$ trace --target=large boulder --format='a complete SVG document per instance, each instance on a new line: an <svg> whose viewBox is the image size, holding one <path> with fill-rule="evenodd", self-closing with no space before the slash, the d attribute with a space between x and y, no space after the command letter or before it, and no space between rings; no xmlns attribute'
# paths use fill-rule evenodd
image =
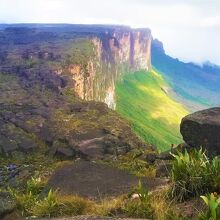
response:
<svg viewBox="0 0 220 220"><path fill-rule="evenodd" d="M216 108L212 108L196 112L187 116L183 118L180 127L180 131L182 135L185 142L189 145L193 147L201 147L201 146L207 149L209 155L219 155L220 153L220 107L214 107Z"/></svg>
<svg viewBox="0 0 220 220"><path fill-rule="evenodd" d="M139 182L139 178L125 171L102 164L87 161L83 161L79 161L65 164L56 170L49 180L46 189L50 189L57 190L62 195L77 195L88 198L98 200L101 198L110 197L116 197L123 194L130 193ZM153 190L162 185L164 185L164 180L160 179L152 178L141 178L141 180L146 187L150 190Z"/></svg>

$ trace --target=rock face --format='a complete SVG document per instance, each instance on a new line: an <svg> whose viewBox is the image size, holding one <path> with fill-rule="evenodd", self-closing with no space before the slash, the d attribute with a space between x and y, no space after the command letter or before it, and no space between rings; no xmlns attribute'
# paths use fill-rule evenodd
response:
<svg viewBox="0 0 220 220"><path fill-rule="evenodd" d="M183 118L180 126L180 130L184 140L187 144L193 147L199 147L201 146L207 149L208 153L211 155L219 155L220 153L220 107L215 107L217 108L213 108L200 111L194 113L187 116Z"/></svg>
<svg viewBox="0 0 220 220"><path fill-rule="evenodd" d="M111 108L115 109L115 85L122 75L132 71L143 70L149 70L151 67L151 60L150 56L151 46L151 33L149 29L133 29L121 27L107 29L103 29L98 36L89 38L90 47L92 48L92 56L88 57L84 64L71 63L68 69L75 84L75 90L82 99L100 101L104 102Z"/></svg>
<svg viewBox="0 0 220 220"><path fill-rule="evenodd" d="M0 218L9 213L13 211L16 207L16 203L14 198L7 192L0 192Z"/></svg>
<svg viewBox="0 0 220 220"><path fill-rule="evenodd" d="M85 161L79 161L68 165L65 165L55 171L53 175L50 179L48 183L48 188L58 189L60 194L67 195L77 195L88 198L98 200L105 197L114 197L129 192L138 184L139 178L124 171L106 165ZM150 178L148 179L142 179L143 183L147 185L148 189L152 190L164 184L164 181L158 179Z"/></svg>
<svg viewBox="0 0 220 220"><path fill-rule="evenodd" d="M4 154L9 156L15 152L29 153L42 151L61 158L74 158L80 156L97 158L125 153L135 147L145 145L133 133L129 124L107 106L115 108L115 85L121 75L131 70L150 69L150 47L151 35L148 29L134 30L128 27L114 26L72 25L68 26L56 25L53 27L37 27L31 28L11 27L0 31L0 154Z"/></svg>

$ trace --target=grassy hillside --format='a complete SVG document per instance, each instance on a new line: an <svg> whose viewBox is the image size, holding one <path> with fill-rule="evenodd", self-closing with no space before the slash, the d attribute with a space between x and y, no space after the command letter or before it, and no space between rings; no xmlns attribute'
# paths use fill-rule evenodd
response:
<svg viewBox="0 0 220 220"><path fill-rule="evenodd" d="M150 72L141 71L125 75L122 81L118 83L116 88L117 100L117 111L129 120L131 121L134 131L143 139L148 142L157 146L161 150L166 150L173 144L177 144L181 142L181 136L179 132L179 125L182 117L188 114L188 112L183 105L173 100L169 95L169 86L160 74L154 70Z"/></svg>
<svg viewBox="0 0 220 220"><path fill-rule="evenodd" d="M219 85L220 81L220 67L208 63L201 66L196 65L192 63L185 63L179 60L166 55L161 42L155 39L152 43L151 53L152 57L152 64L161 74L164 78L171 86L175 92L176 97L174 98L178 100L190 109L190 111L195 111L211 107L220 105L220 89Z"/></svg>

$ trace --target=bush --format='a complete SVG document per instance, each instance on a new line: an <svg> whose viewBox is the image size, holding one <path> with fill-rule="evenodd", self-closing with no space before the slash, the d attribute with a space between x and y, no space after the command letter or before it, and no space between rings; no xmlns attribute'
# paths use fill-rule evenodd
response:
<svg viewBox="0 0 220 220"><path fill-rule="evenodd" d="M51 190L47 193L49 194L43 199L38 201L37 200L34 206L32 208L31 213L33 216L42 217L47 217L56 216L58 205L58 204L55 192Z"/></svg>
<svg viewBox="0 0 220 220"><path fill-rule="evenodd" d="M193 196L199 196L202 194L212 191L218 191L220 188L220 158L216 157L213 159L208 159L205 153L202 149L198 150L194 149L189 154L186 150L184 153L179 152L176 154L172 154L174 158L172 170L171 174L171 178L173 182L173 184L171 192L173 197L181 201Z"/></svg>
<svg viewBox="0 0 220 220"><path fill-rule="evenodd" d="M41 178L36 178L32 177L31 179L27 181L27 192L30 193L30 192L34 195L38 195L42 190L44 187L46 183L41 180Z"/></svg>

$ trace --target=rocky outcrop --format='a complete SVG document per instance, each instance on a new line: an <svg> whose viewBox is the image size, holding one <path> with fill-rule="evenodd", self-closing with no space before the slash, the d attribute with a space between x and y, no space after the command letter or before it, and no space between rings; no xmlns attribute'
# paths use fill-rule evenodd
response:
<svg viewBox="0 0 220 220"><path fill-rule="evenodd" d="M100 200L100 198L111 198L119 196L117 195L125 194L131 192L138 183L140 179L136 176L130 174L126 171L115 168L102 164L96 162L83 161L79 161L66 165L64 165L56 170L49 180L47 188L58 189L61 195L77 195L88 198L96 200ZM149 190L154 190L165 183L163 179L149 178L140 178L144 185L146 185Z"/></svg>
<svg viewBox="0 0 220 220"><path fill-rule="evenodd" d="M112 155L123 154L136 147L145 145L133 133L128 123L108 107L115 108L115 85L122 75L129 70L144 69L150 68L150 45L151 35L149 30L135 30L125 27L72 26L68 28L48 28L46 32L44 28L35 30L14 28L0 32L0 51L7 51L7 55L0 65L0 154L9 156L16 152L28 153L42 151L61 158L74 158L82 155L91 158L100 158ZM108 104L97 102L97 100Z"/></svg>
<svg viewBox="0 0 220 220"><path fill-rule="evenodd" d="M220 153L220 107L215 107L217 108L213 108L200 111L194 113L187 116L183 118L180 126L180 130L184 140L186 143L193 147L199 147L201 146L207 149L209 155L219 155Z"/></svg>
<svg viewBox="0 0 220 220"><path fill-rule="evenodd" d="M140 29L118 28L114 28L107 31L100 32L97 36L89 38L89 42L93 42L91 46L93 51L92 56L88 57L85 64L81 64L71 63L68 68L70 74L75 83L74 90L80 97L86 100L93 100L105 102L109 107L114 109L116 107L115 96L115 85L122 75L132 71L143 70L149 70L151 67L151 58L150 54L151 48L151 33L149 29Z"/></svg>
<svg viewBox="0 0 220 220"><path fill-rule="evenodd" d="M5 215L13 211L16 207L16 203L15 199L10 193L6 192L0 192L0 218L1 218Z"/></svg>

